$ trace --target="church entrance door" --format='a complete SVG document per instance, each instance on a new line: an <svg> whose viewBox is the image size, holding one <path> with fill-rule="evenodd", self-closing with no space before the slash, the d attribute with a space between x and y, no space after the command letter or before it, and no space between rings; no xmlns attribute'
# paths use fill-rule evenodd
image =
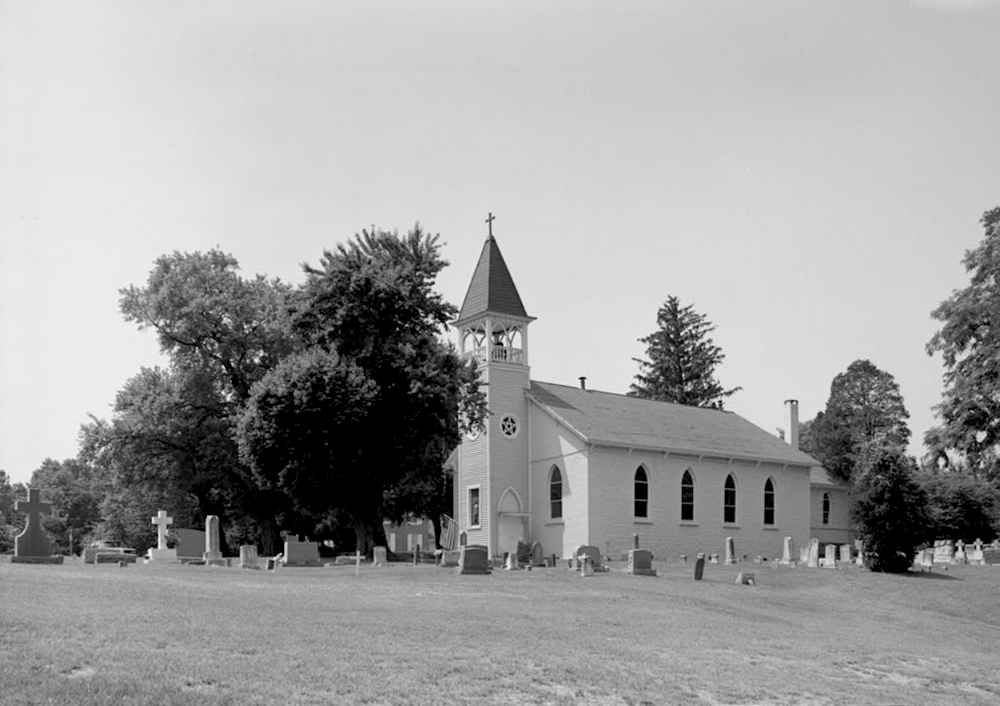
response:
<svg viewBox="0 0 1000 706"><path fill-rule="evenodd" d="M505 552L516 553L518 541L526 539L520 501L513 489L508 488L502 495L497 510L499 522L497 539L498 545L498 556Z"/></svg>

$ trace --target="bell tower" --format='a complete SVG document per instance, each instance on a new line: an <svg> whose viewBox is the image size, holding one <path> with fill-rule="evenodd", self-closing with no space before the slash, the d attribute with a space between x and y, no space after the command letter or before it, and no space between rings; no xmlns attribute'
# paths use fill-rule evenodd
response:
<svg viewBox="0 0 1000 706"><path fill-rule="evenodd" d="M459 448L455 506L460 529L467 533L467 543L487 545L491 556L500 556L506 551L515 551L518 539L529 541L528 472L528 411L525 393L530 384L528 349L528 325L535 319L527 314L492 231L494 216L488 217L489 232L458 317L454 324L458 331L459 352L465 357L476 361L486 393L488 414L485 432L475 437L466 437Z"/></svg>

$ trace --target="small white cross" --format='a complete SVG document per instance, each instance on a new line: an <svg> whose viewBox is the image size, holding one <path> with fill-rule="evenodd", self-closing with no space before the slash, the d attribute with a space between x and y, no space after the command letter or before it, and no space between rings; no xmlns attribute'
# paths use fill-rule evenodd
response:
<svg viewBox="0 0 1000 706"><path fill-rule="evenodd" d="M157 517L151 518L151 523L157 525L158 539L158 549L163 550L167 549L167 526L173 523L173 518L167 516L167 511L159 510Z"/></svg>

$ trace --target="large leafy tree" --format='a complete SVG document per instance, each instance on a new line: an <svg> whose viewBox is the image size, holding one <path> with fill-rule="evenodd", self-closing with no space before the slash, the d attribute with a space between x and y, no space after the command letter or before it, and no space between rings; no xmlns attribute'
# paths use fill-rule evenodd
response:
<svg viewBox="0 0 1000 706"><path fill-rule="evenodd" d="M103 470L107 488L102 503L103 522L100 529L105 535L143 547L155 536L148 520L159 509L169 509L177 526L194 526L212 513L238 521L260 494L249 470L239 461L227 405L210 381L196 369L143 369L129 380L117 395L111 422L97 420L84 427L81 454ZM274 513L261 508L260 514L273 519Z"/></svg>
<svg viewBox="0 0 1000 706"><path fill-rule="evenodd" d="M987 541L993 540L1000 529L1000 492L987 480L957 469L935 469L920 475L918 479L928 497L929 513L933 537L972 540L977 538Z"/></svg>
<svg viewBox="0 0 1000 706"><path fill-rule="evenodd" d="M286 360L256 386L239 429L242 454L265 486L282 490L298 507L319 521L333 515L355 527L358 549L367 552L384 541L383 518L400 520L410 512L433 514L438 511L432 499L447 456L458 443L463 426L480 425L486 410L474 364L459 360L453 346L443 344L439 337L457 310L432 289L437 273L445 266L436 237L426 234L417 226L405 236L383 231L366 231L325 254L318 268L306 267L307 279L298 299L294 328L309 350Z"/></svg>
<svg viewBox="0 0 1000 706"><path fill-rule="evenodd" d="M726 357L709 335L715 328L704 315L694 310L693 305L682 306L678 297L670 296L657 312L657 330L639 340L647 346L645 359L634 359L639 365L640 370L630 388L629 394L638 397L699 407L723 408L723 401L742 388L725 389L715 378L715 370Z"/></svg>
<svg viewBox="0 0 1000 706"><path fill-rule="evenodd" d="M966 252L963 262L970 277L969 286L955 292L931 313L943 325L927 344L927 354L941 353L945 367L943 400L935 409L942 423L927 433L925 441L932 455L942 464L957 464L972 473L1000 483L1000 277L1000 206L985 213L981 220L986 235L975 249Z"/></svg>
<svg viewBox="0 0 1000 706"><path fill-rule="evenodd" d="M173 487L194 495L204 513L218 514L225 521L255 528L256 538L266 554L279 552L281 498L258 486L250 469L240 461L233 436L236 420L248 401L252 385L295 347L288 317L291 288L276 280L241 278L235 258L214 249L206 253L175 253L158 258L144 286L121 289L121 310L127 320L156 331L162 349L170 358L169 372L142 371L118 397L116 422L94 431L115 454L109 468L119 475L120 487L141 479L154 484L164 493Z"/></svg>
<svg viewBox="0 0 1000 706"><path fill-rule="evenodd" d="M860 456L857 476L850 493L851 518L864 547L866 566L875 572L904 573L911 565L915 549L927 541L930 526L926 493L914 477L914 465L899 446L874 443L865 447Z"/></svg>
<svg viewBox="0 0 1000 706"><path fill-rule="evenodd" d="M808 433L801 438L800 446L821 461L832 476L846 482L851 481L863 450L873 444L904 449L911 435L905 420L909 418L898 384L892 375L882 370L867 360L856 360L849 365L847 370L834 378L826 407L808 426Z"/></svg>
<svg viewBox="0 0 1000 706"><path fill-rule="evenodd" d="M83 538L92 532L101 520L100 504L102 499L101 480L90 465L78 459L68 459L60 462L47 458L32 475L30 486L40 490L46 502L51 503L51 513L42 519L45 528L54 540L56 551L60 553L79 553Z"/></svg>

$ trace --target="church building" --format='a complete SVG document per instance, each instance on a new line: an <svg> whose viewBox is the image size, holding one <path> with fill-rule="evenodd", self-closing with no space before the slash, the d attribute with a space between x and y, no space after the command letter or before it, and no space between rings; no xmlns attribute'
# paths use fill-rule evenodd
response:
<svg viewBox="0 0 1000 706"><path fill-rule="evenodd" d="M454 477L454 509L459 530L467 535L467 543L485 545L493 557L516 549L518 540L541 543L543 554L568 558L579 545L592 545L615 558L632 546L632 534L639 534L641 546L660 558L672 559L681 554L722 553L726 537L732 536L738 556L780 558L785 535L802 547L810 540L811 516L810 471L816 460L732 412L652 401L589 389L584 384L568 385L530 379L528 330L535 319L528 315L492 233L485 242L456 323L460 353L478 362L490 412L484 433L464 438L451 460Z"/></svg>

